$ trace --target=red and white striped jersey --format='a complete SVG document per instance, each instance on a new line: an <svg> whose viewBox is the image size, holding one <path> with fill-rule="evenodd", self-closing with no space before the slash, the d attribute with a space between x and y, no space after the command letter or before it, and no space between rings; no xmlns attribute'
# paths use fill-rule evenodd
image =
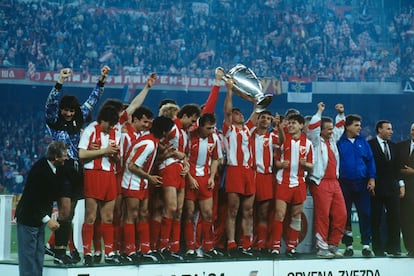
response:
<svg viewBox="0 0 414 276"><path fill-rule="evenodd" d="M179 119L178 118L174 120L174 125L167 137L163 139L162 144L163 144L184 153L187 147L187 133L182 129L182 125ZM169 157L161 162L158 169L162 169L174 163L180 162L182 161L174 157Z"/></svg>
<svg viewBox="0 0 414 276"><path fill-rule="evenodd" d="M78 148L88 150L91 144L97 144L101 150L102 149L107 148L110 143L114 144L119 145L120 137L121 132L114 128L113 128L107 133L102 132L101 128L98 122L95 121L89 124L84 130L80 138ZM90 169L108 171L115 171L115 163L106 156L103 156L84 163L84 169Z"/></svg>
<svg viewBox="0 0 414 276"><path fill-rule="evenodd" d="M257 133L257 128L253 127L250 131L252 136L252 153L254 158L253 163L253 169L257 172L264 174L271 174L273 166L274 160L274 153L277 148L279 148L279 136L274 132L266 131L265 135L261 135Z"/></svg>
<svg viewBox="0 0 414 276"><path fill-rule="evenodd" d="M277 156L277 159L282 162L288 159L289 163L288 168L283 169L279 169L276 174L277 183L291 187L295 187L301 185L305 185L305 178L307 173L300 167L299 162L300 159L305 158L308 163L313 163L313 147L311 142L303 133L298 140L293 139L290 134L286 134L286 138L284 143L283 143Z"/></svg>
<svg viewBox="0 0 414 276"><path fill-rule="evenodd" d="M237 166L252 167L252 160L250 132L249 130L253 125L251 121L248 121L241 130L233 125L227 125L224 121L223 128L223 134L225 138L224 142L226 150L227 158L227 165L233 166Z"/></svg>
<svg viewBox="0 0 414 276"><path fill-rule="evenodd" d="M154 134L146 134L137 139L131 146L130 149L126 155L126 165L124 171L121 185L123 189L137 190L148 189L148 180L141 177L131 172L128 168L128 164L132 162L137 166L143 169L144 172L149 173L153 166L155 159L157 151L159 140L152 135Z"/></svg>
<svg viewBox="0 0 414 276"><path fill-rule="evenodd" d="M118 133L119 132L121 135L120 141L119 145L120 144L122 140L122 136L124 123L127 124L127 122L120 118L124 117L125 119L125 116L123 116L119 118L118 122L114 127ZM116 162L115 167L115 173L118 174L122 173L123 170L122 165L122 155L121 150L119 154L120 156L120 157L118 161ZM125 112L121 113L124 114L128 114ZM126 117L127 119L127 116Z"/></svg>
<svg viewBox="0 0 414 276"><path fill-rule="evenodd" d="M212 133L212 134L205 138L200 137L198 129L192 130L189 135L188 148L188 156L190 167L190 174L193 176L203 176L210 175L210 169L212 160L216 160L222 158L222 151L221 151L219 138L216 133Z"/></svg>
<svg viewBox="0 0 414 276"><path fill-rule="evenodd" d="M120 145L121 165L123 167L125 163L126 154L127 154L130 147L137 139L145 134L149 134L149 131L142 132L136 132L134 128L128 123L126 123L124 128L124 132L122 132L121 136Z"/></svg>

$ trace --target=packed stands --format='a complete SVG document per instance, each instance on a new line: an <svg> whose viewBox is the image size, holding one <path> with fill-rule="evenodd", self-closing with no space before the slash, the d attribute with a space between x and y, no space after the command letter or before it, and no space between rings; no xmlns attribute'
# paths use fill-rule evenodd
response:
<svg viewBox="0 0 414 276"><path fill-rule="evenodd" d="M152 71L172 75L200 76L209 75L219 65L226 68L239 62L251 67L259 76L275 76L285 79L289 76L309 77L319 81L395 81L405 76L414 74L414 52L412 48L414 36L414 8L410 6L391 11L387 16L376 1L360 1L359 6L351 5L352 1L308 0L229 1L225 0L197 1L114 1L63 1L70 4L60 5L61 1L2 1L0 15L1 50L0 54L1 66L26 68L29 63L37 70L58 70L66 66L87 73L107 62L118 74L140 74Z"/></svg>

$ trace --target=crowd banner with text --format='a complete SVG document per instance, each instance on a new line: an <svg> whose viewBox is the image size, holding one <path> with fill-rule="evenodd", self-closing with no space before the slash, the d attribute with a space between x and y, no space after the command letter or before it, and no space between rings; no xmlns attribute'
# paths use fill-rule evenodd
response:
<svg viewBox="0 0 414 276"><path fill-rule="evenodd" d="M52 83L56 82L59 76L59 71L36 71L34 64L30 64L27 69L0 68L0 81L5 80L26 80L38 83ZM194 77L170 75L159 75L156 81L156 86L160 87L164 86L173 87L178 90L185 88L185 90L192 89L210 89L215 83L215 78L201 77ZM136 91L137 87L145 85L148 78L148 75L139 74L141 75L124 74L122 75L109 75L105 82L109 86L118 86L123 88L123 98L133 97ZM282 82L278 79L267 77L260 79L263 89L264 94L278 95L282 93ZM96 83L99 76L83 72L73 72L72 76L65 82L69 84L81 84L92 85ZM222 91L225 92L224 88Z"/></svg>
<svg viewBox="0 0 414 276"><path fill-rule="evenodd" d="M414 91L414 77L411 77L402 81L402 86L403 92L409 92L413 93Z"/></svg>

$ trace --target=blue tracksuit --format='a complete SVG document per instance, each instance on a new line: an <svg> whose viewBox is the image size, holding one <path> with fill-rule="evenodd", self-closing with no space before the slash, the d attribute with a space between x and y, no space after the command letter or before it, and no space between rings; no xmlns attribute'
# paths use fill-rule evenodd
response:
<svg viewBox="0 0 414 276"><path fill-rule="evenodd" d="M370 146L363 136L358 135L352 143L347 137L344 132L337 144L340 157L339 179L343 193L346 205L348 217L347 226L351 226L351 213L352 203L354 203L358 213L359 223L361 235L361 243L364 245L369 245L371 238L370 211L370 194L367 188L368 178L376 178L376 169L373 154ZM343 242L347 245L352 245L352 236L344 236Z"/></svg>

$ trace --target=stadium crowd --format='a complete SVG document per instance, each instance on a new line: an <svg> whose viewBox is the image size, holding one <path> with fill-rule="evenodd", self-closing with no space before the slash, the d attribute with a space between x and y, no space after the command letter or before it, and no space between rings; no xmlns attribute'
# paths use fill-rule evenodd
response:
<svg viewBox="0 0 414 276"><path fill-rule="evenodd" d="M0 175L0 193L21 194L27 174L33 163L37 161L39 156L43 155L47 145L51 140L50 136L45 135L44 121L42 112L33 113L25 111L17 112L9 112L2 110L1 115L2 119L0 123L1 128L0 135L1 139L0 152L0 162L1 166ZM15 116L19 113L20 116Z"/></svg>
<svg viewBox="0 0 414 276"><path fill-rule="evenodd" d="M285 79L290 76L308 77L320 81L397 81L403 77L410 76L414 73L414 52L411 46L414 38L414 10L411 5L382 15L375 1L360 1L358 6L351 6L350 1L250 1L246 0L236 1L217 0L196 2L163 0L158 1L88 1L81 4L58 5L52 1L2 1L0 13L0 27L1 41L0 56L1 66L27 68L29 61L35 65L36 70L57 71L64 67L71 67L74 71L87 73L105 63L113 69L114 74L140 74L155 71L161 74L195 76L210 75L218 64L225 68L241 62L250 67L260 76L275 76ZM380 20L385 15L386 21Z"/></svg>

